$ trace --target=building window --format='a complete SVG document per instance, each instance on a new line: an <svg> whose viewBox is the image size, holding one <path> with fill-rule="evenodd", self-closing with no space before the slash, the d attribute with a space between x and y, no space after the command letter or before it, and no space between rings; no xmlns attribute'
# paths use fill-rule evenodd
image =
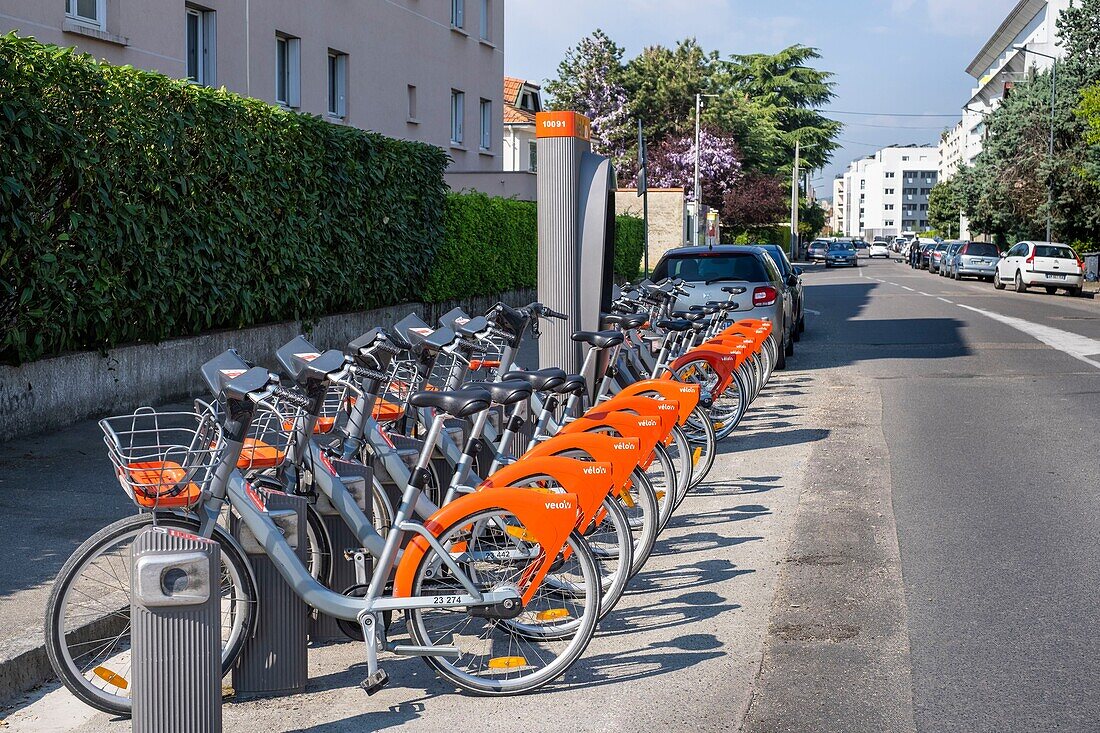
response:
<svg viewBox="0 0 1100 733"><path fill-rule="evenodd" d="M861 190L864 190L866 186L866 182L865 180L861 180L860 182L860 186Z"/></svg>
<svg viewBox="0 0 1100 733"><path fill-rule="evenodd" d="M480 99L480 138L479 145L481 150L489 150L492 146L491 142L492 126L492 101L485 99Z"/></svg>
<svg viewBox="0 0 1100 733"><path fill-rule="evenodd" d="M408 110L408 121L413 122L418 122L419 120L417 116L417 87L411 84L407 86Z"/></svg>
<svg viewBox="0 0 1100 733"><path fill-rule="evenodd" d="M81 23L96 27L101 30L105 30L106 0L66 0L66 16Z"/></svg>
<svg viewBox="0 0 1100 733"><path fill-rule="evenodd" d="M902 156L901 160L904 162L906 162L910 160L910 156Z"/></svg>
<svg viewBox="0 0 1100 733"><path fill-rule="evenodd" d="M331 51L328 54L328 111L331 116L342 118L346 117L347 69L347 54Z"/></svg>
<svg viewBox="0 0 1100 733"><path fill-rule="evenodd" d="M887 195L892 195L896 192L894 188L887 188L885 189L884 190L884 194Z"/></svg>
<svg viewBox="0 0 1100 733"><path fill-rule="evenodd" d="M461 29L464 28L464 10L465 0L451 0L451 23L452 27Z"/></svg>
<svg viewBox="0 0 1100 733"><path fill-rule="evenodd" d="M492 20L491 16L492 0L481 0L480 29L480 38L487 41L491 40L491 32Z"/></svg>
<svg viewBox="0 0 1100 733"><path fill-rule="evenodd" d="M885 177L888 178L894 178L895 176L895 172L891 171L889 171L885 173Z"/></svg>
<svg viewBox="0 0 1100 733"><path fill-rule="evenodd" d="M892 220L885 220L884 222L884 226L887 227L893 227L894 225L894 221Z"/></svg>
<svg viewBox="0 0 1100 733"><path fill-rule="evenodd" d="M536 141L529 141L528 146L528 171L533 173L537 172L537 145Z"/></svg>
<svg viewBox="0 0 1100 733"><path fill-rule="evenodd" d="M300 39L295 37L282 34L276 34L276 78L275 101L280 104L292 108L300 107Z"/></svg>
<svg viewBox="0 0 1100 733"><path fill-rule="evenodd" d="M464 92L452 89L451 96L450 123L451 123L451 143L455 145L462 145L464 138Z"/></svg>
<svg viewBox="0 0 1100 733"><path fill-rule="evenodd" d="M216 82L215 59L216 44L215 37L215 12L187 6L186 11L186 52L187 78L199 84L213 86Z"/></svg>
<svg viewBox="0 0 1100 733"><path fill-rule="evenodd" d="M885 204L884 206L884 210L891 211L895 209L895 205L893 204Z"/></svg>

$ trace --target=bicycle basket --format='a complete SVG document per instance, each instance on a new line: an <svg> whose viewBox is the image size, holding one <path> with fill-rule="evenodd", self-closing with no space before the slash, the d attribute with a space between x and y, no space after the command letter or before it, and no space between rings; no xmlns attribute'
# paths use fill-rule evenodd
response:
<svg viewBox="0 0 1100 733"><path fill-rule="evenodd" d="M261 471L280 467L285 461L296 431L307 416L302 410L276 398L272 398L268 401L257 405L240 455L235 466L243 472ZM219 401L212 404L203 403L206 410L219 424L224 418L224 405Z"/></svg>
<svg viewBox="0 0 1100 733"><path fill-rule="evenodd" d="M180 412L158 412L150 408L140 408L132 414L105 418L99 422L107 449L121 487L141 509L187 508L200 501L210 484L221 448L221 430L216 420L210 413Z"/></svg>

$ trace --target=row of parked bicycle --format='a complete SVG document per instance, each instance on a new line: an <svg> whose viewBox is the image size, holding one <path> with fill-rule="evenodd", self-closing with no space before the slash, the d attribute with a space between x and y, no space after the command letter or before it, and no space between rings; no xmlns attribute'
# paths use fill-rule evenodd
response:
<svg viewBox="0 0 1100 733"><path fill-rule="evenodd" d="M926 270L944 277L960 280L971 277L993 283L996 289L1004 289L1011 285L1016 292L1026 292L1029 287L1043 287L1050 295L1062 289L1072 296L1081 295L1085 280L1085 263L1072 247L1060 243L1030 241L1020 242L1003 253L996 244L979 242L961 241L915 240L901 249L902 258L913 268Z"/></svg>
<svg viewBox="0 0 1100 733"><path fill-rule="evenodd" d="M624 290L597 330L571 333L587 351L580 374L553 368L522 370L514 364L525 338L564 316L536 302L519 309L500 303L479 317L452 310L432 326L411 315L390 329L374 328L340 350L322 351L300 336L276 352L283 377L229 349L200 367L212 397L181 413L144 409L100 422L119 482L139 511L99 531L72 553L56 580L47 608L46 639L50 661L61 680L83 702L109 713L127 715L131 709L130 546L152 524L215 541L220 545L222 669L228 673L253 635L260 606L256 575L238 537L245 529L312 613L334 618L349 637L365 640L366 692L378 691L388 679L378 660L381 651L420 657L458 690L490 696L535 690L562 675L582 655L602 618L612 611L676 509L714 464L717 442L729 436L769 379L779 356L769 320L737 320L735 299L745 288L724 287L728 299L677 310L691 283L644 281ZM280 493L307 498L305 552L291 547L266 507ZM354 536L355 547L336 547L322 517L334 518ZM350 587L333 587L340 563L353 563L358 582ZM394 612L402 612L407 643L394 642L401 630Z"/></svg>

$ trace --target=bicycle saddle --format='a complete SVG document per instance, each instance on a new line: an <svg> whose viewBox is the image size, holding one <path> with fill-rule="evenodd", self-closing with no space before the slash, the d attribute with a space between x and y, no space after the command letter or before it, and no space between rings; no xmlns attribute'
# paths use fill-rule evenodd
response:
<svg viewBox="0 0 1100 733"><path fill-rule="evenodd" d="M699 312L708 315L713 315L718 313L720 309L719 306L707 304L709 305L692 305L689 309L689 311Z"/></svg>
<svg viewBox="0 0 1100 733"><path fill-rule="evenodd" d="M623 343L624 337L621 332L613 331L577 331L572 335L572 339L577 342L588 344L594 348L601 349L612 347Z"/></svg>
<svg viewBox="0 0 1100 733"><path fill-rule="evenodd" d="M429 407L451 416L461 418L489 409L492 400L491 395L484 389L469 388L450 391L423 391L413 393L409 398L409 403L416 407Z"/></svg>
<svg viewBox="0 0 1100 733"><path fill-rule="evenodd" d="M725 292L733 295L737 295L745 293L748 289L746 287L734 286L725 286L721 288L721 292Z"/></svg>
<svg viewBox="0 0 1100 733"><path fill-rule="evenodd" d="M613 313L604 313L602 316L602 325L608 327L618 325L624 330L629 330L638 328L645 324L649 319L648 313L617 314Z"/></svg>
<svg viewBox="0 0 1100 733"><path fill-rule="evenodd" d="M508 380L522 380L531 385L534 391L556 390L567 378L566 372L559 368L552 367L533 371L511 371L504 374L503 379Z"/></svg>
<svg viewBox="0 0 1100 733"><path fill-rule="evenodd" d="M497 382L474 382L464 385L464 389L482 389L488 392L493 403L499 405L510 405L527 399L531 396L533 389L531 384L523 380L514 379Z"/></svg>
<svg viewBox="0 0 1100 733"><path fill-rule="evenodd" d="M672 314L675 318L693 323L698 322L709 316L705 313L700 311L679 311Z"/></svg>
<svg viewBox="0 0 1100 733"><path fill-rule="evenodd" d="M583 375L569 375L564 382L554 389L554 393L565 395L584 392L587 388L587 383Z"/></svg>
<svg viewBox="0 0 1100 733"><path fill-rule="evenodd" d="M678 332L682 332L688 330L692 324L686 320L678 319L663 319L657 322L656 326L664 330Z"/></svg>

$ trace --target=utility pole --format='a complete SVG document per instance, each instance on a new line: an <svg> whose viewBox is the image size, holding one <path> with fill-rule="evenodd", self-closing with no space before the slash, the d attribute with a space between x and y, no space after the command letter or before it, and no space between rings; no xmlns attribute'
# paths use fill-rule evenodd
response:
<svg viewBox="0 0 1100 733"><path fill-rule="evenodd" d="M638 185L638 194L643 200L643 218L644 274L648 279L649 273L649 229L648 206L648 179L646 142L644 136L642 121L638 119L639 164Z"/></svg>
<svg viewBox="0 0 1100 733"><path fill-rule="evenodd" d="M700 121L702 100L702 95L697 92L695 111L695 156L694 179L694 194L695 212L693 220L692 245L698 245L702 207L701 200L700 157L701 127Z"/></svg>
<svg viewBox="0 0 1100 733"><path fill-rule="evenodd" d="M789 255L792 262L797 261L798 228L799 224L799 213L798 209L799 201L799 178L800 156L800 140L796 138L795 152L791 183L791 219L790 242L790 251Z"/></svg>
<svg viewBox="0 0 1100 733"><path fill-rule="evenodd" d="M1048 204L1046 228L1046 241L1052 241L1053 186L1054 155L1056 114L1056 85L1058 65L1059 60L1057 56L1033 50L1023 44L1013 47L1017 50L1043 57L1052 60L1050 103L1050 122L1048 148L1048 157L1051 168L1048 183Z"/></svg>

